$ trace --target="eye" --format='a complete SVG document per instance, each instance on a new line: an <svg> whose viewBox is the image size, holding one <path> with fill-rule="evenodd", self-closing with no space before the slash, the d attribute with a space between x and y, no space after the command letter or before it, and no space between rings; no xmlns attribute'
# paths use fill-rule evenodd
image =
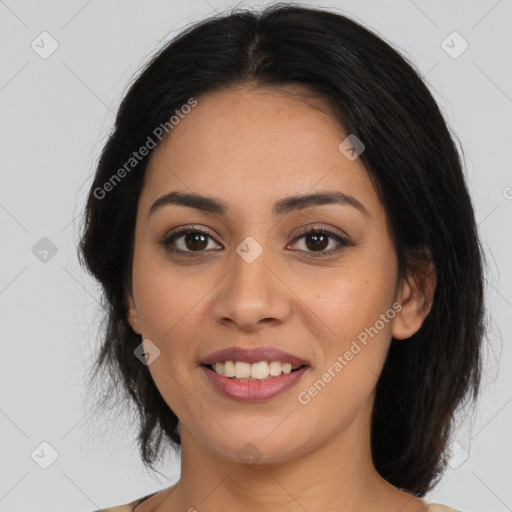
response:
<svg viewBox="0 0 512 512"><path fill-rule="evenodd" d="M202 229L189 227L189 228L175 230L166 235L160 242L168 252L175 253L188 253L191 255L200 255L208 249L213 250L219 250L209 246L209 239L215 241L210 233ZM308 229L299 234L292 244L297 246L297 241L303 241L306 249L298 249L304 252L312 253L314 257L328 256L341 250L346 246L352 245L347 239L325 228L317 227ZM335 247L327 251L325 249L334 243Z"/></svg>
<svg viewBox="0 0 512 512"><path fill-rule="evenodd" d="M181 253L201 253L208 248L208 239L214 240L207 231L197 228L188 228L172 232L166 235L164 239L160 243L170 252Z"/></svg>
<svg viewBox="0 0 512 512"><path fill-rule="evenodd" d="M312 253L312 256L317 257L328 256L341 250L346 246L351 245L349 241L343 237L327 229L318 227L316 228L311 228L303 232L295 239L294 244L295 244L297 240L304 242L305 249L300 249ZM325 250L332 242L338 243L338 247L325 251Z"/></svg>

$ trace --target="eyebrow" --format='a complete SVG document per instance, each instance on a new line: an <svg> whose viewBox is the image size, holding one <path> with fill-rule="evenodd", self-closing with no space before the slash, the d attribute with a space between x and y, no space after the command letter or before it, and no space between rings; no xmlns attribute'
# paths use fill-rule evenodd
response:
<svg viewBox="0 0 512 512"><path fill-rule="evenodd" d="M366 216L370 216L368 211L361 202L352 196L341 192L325 191L310 194L291 196L276 201L272 210L274 216L283 216L291 212L321 205L336 204L355 208ZM228 204L218 199L193 193L185 193L173 191L162 196L155 201L149 209L148 216L152 215L154 212L167 205L176 205L194 208L204 212L226 216L230 214L230 209Z"/></svg>

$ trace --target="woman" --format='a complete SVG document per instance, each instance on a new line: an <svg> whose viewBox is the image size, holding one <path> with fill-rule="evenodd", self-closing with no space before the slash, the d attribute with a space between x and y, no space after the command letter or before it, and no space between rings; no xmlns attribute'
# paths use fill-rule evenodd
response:
<svg viewBox="0 0 512 512"><path fill-rule="evenodd" d="M339 13L287 3L272 5L259 14L244 9L205 20L180 34L149 62L122 101L114 129L102 153L88 199L80 248L82 261L103 287L107 304L104 342L94 370L106 367L139 410L141 459L151 468L165 440L181 451L181 476L176 485L110 510L121 512L342 510L346 512L431 512L455 510L420 499L439 481L446 466L454 411L466 396L476 400L480 383L481 343L484 335L483 260L474 214L456 146L436 103L413 66L381 38Z"/></svg>

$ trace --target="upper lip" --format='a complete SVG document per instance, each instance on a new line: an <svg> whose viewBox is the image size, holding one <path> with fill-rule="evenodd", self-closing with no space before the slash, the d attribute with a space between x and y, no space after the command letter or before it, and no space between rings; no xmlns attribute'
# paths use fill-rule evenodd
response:
<svg viewBox="0 0 512 512"><path fill-rule="evenodd" d="M228 348L222 349L214 352L204 357L200 360L200 364L204 365L217 363L215 362L236 361L254 363L262 361L278 361L291 363L293 367L297 367L305 365L309 366L309 362L294 355L274 347L266 346L251 348L247 348L234 346Z"/></svg>

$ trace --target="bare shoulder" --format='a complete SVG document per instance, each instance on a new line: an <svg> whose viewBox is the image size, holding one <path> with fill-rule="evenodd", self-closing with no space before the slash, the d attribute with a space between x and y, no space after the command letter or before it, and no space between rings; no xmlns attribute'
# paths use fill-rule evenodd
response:
<svg viewBox="0 0 512 512"><path fill-rule="evenodd" d="M133 512L135 508L142 500L143 499L137 499L130 503L118 506L112 507L107 508L94 511L95 512Z"/></svg>
<svg viewBox="0 0 512 512"><path fill-rule="evenodd" d="M94 512L142 512L151 510L173 491L176 484L171 486L171 487L145 495L126 504L102 509L93 511Z"/></svg>
<svg viewBox="0 0 512 512"><path fill-rule="evenodd" d="M143 500L139 499L127 504L94 511L95 512L134 512L135 507ZM460 511L444 505L438 504L430 504L428 507L426 512L462 512Z"/></svg>
<svg viewBox="0 0 512 512"><path fill-rule="evenodd" d="M427 512L462 512L444 505L433 503L435 504L430 504L428 507Z"/></svg>
<svg viewBox="0 0 512 512"><path fill-rule="evenodd" d="M126 504L128 505L124 505L102 509L94 511L92 512L133 512L133 510L136 505L135 503L133 506Z"/></svg>

